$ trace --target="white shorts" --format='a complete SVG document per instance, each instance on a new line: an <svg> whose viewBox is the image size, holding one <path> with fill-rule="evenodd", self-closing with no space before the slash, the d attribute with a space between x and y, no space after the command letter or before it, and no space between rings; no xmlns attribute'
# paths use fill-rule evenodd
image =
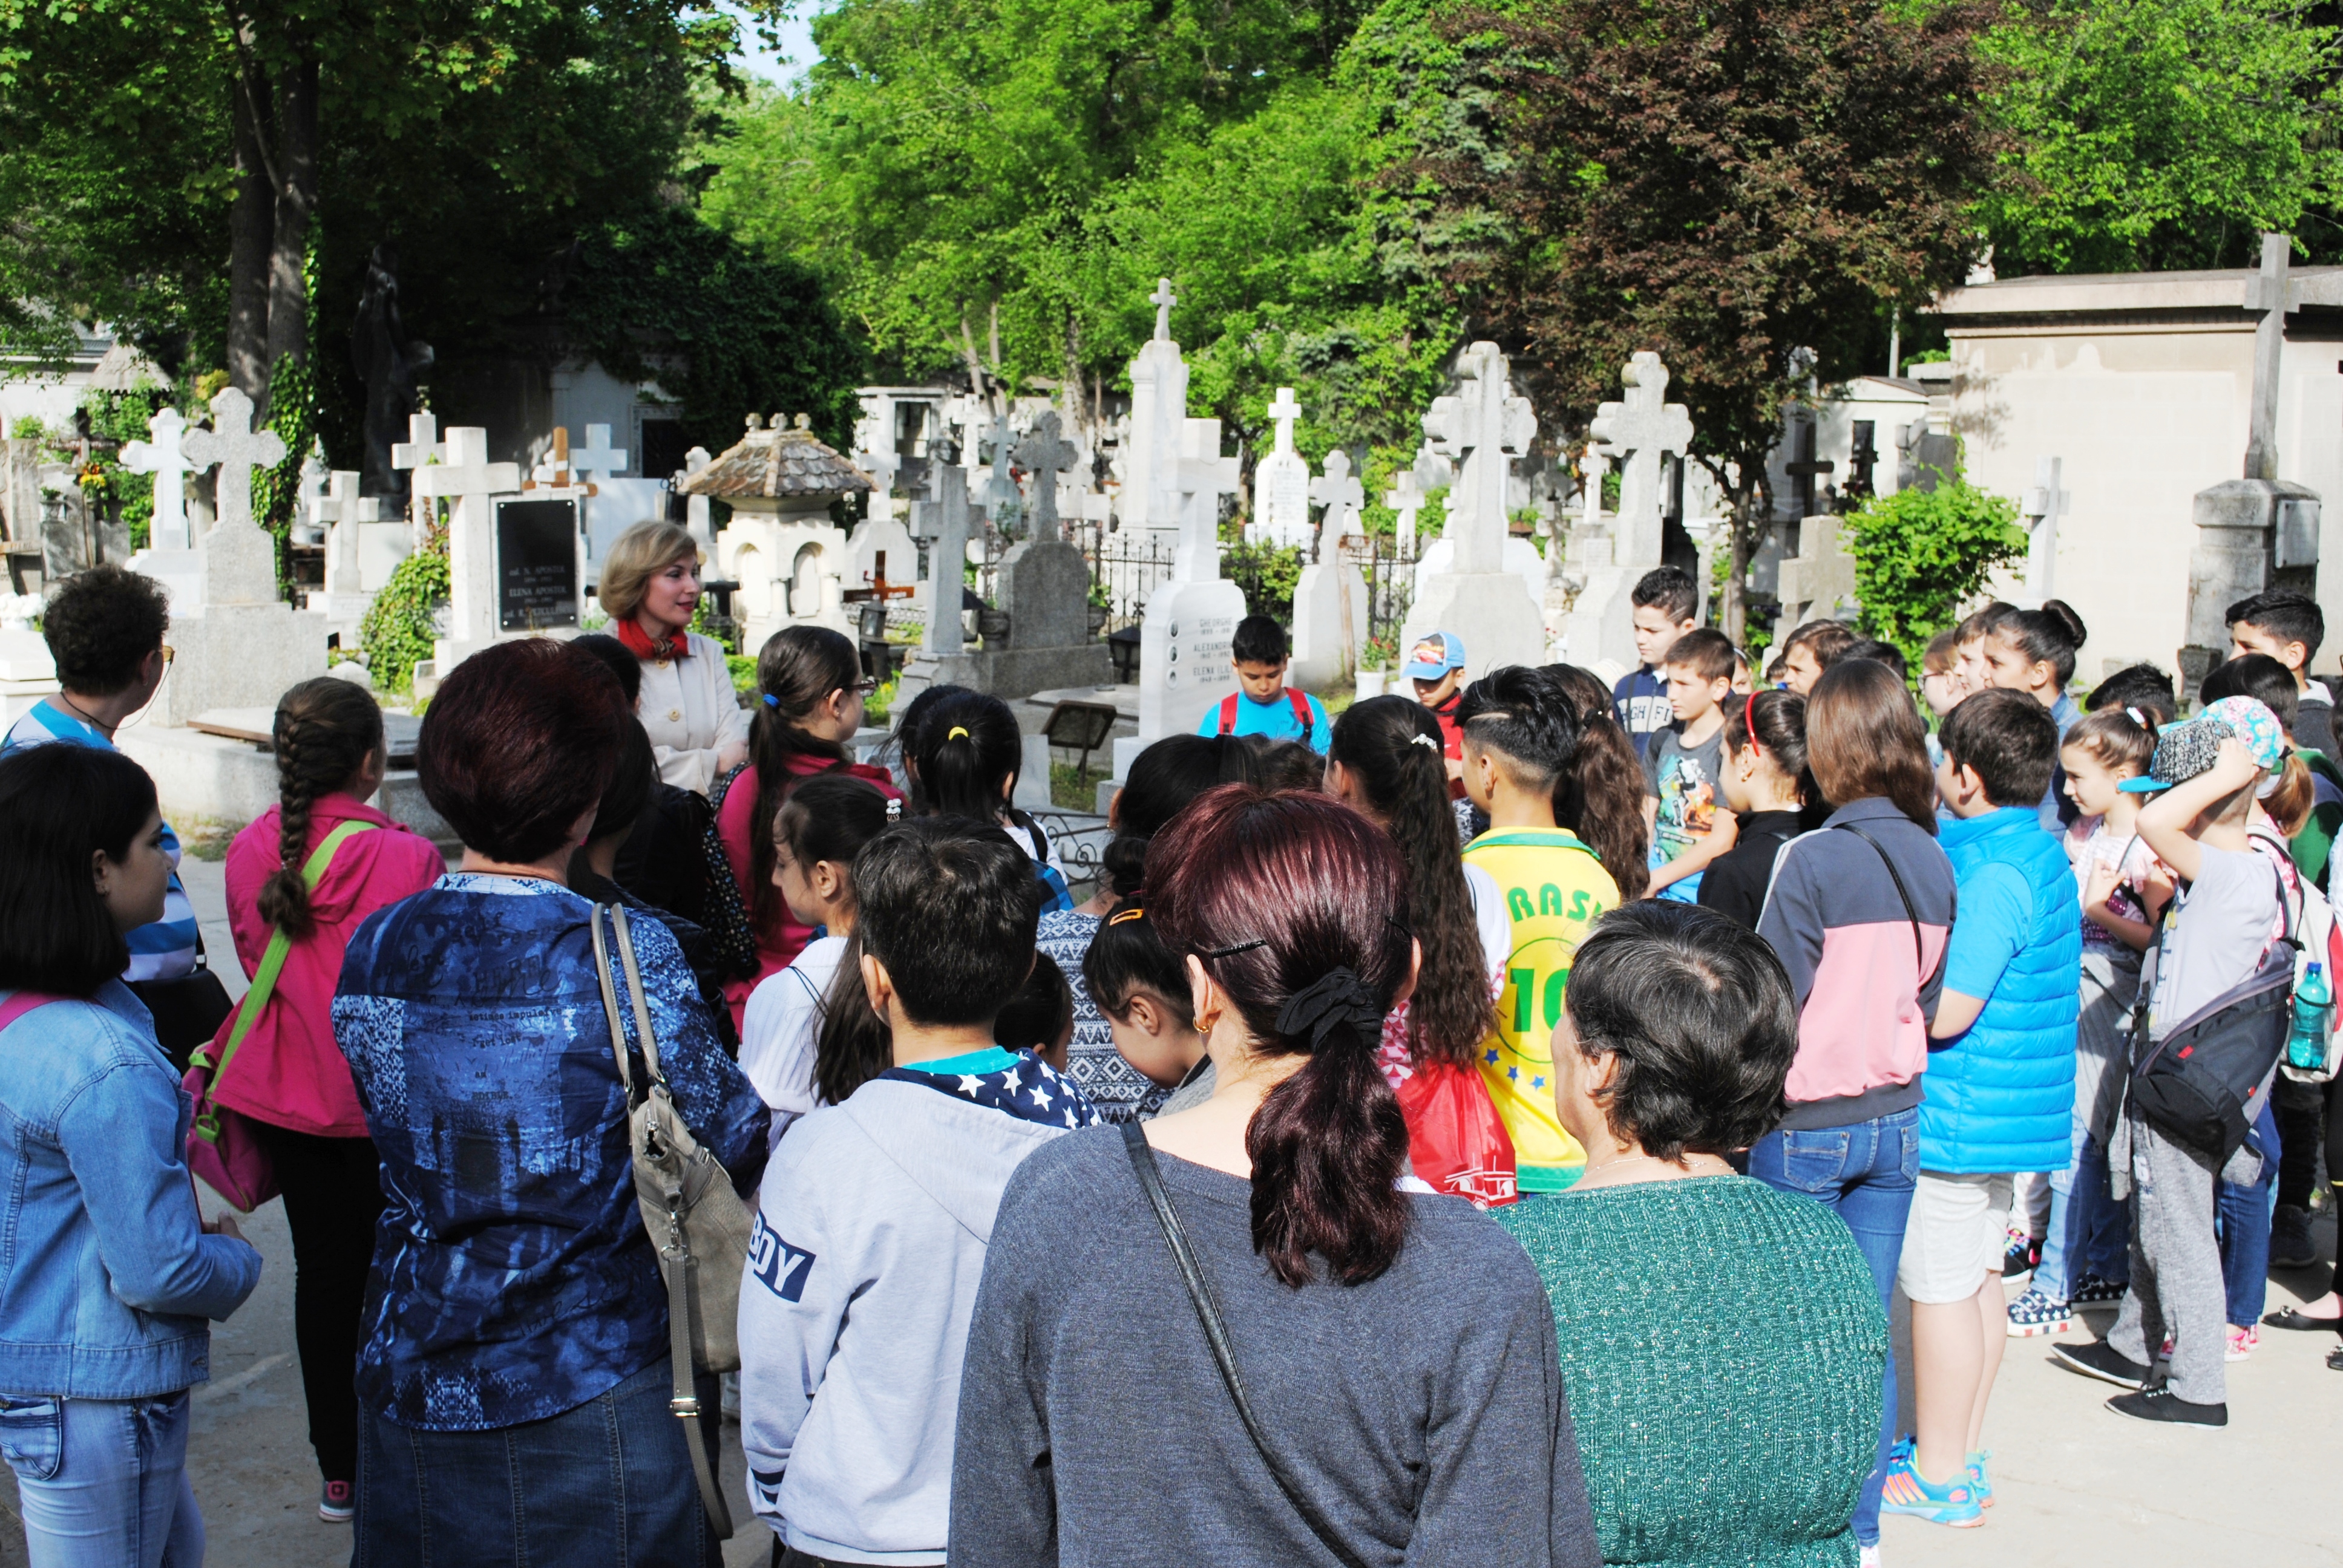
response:
<svg viewBox="0 0 2343 1568"><path fill-rule="evenodd" d="M1988 1277L2000 1277L2016 1178L2010 1173L1959 1174L1924 1170L1918 1174L1897 1271L1897 1284L1913 1302L1926 1304L1948 1304L1976 1297Z"/></svg>

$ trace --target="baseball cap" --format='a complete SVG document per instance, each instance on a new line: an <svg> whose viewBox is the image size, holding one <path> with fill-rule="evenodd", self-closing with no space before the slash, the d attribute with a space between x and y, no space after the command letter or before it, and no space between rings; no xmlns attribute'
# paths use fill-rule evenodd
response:
<svg viewBox="0 0 2343 1568"><path fill-rule="evenodd" d="M1402 673L1410 679L1439 680L1451 669L1462 668L1467 662L1464 648L1460 638L1451 632L1436 631L1418 640L1413 647Z"/></svg>
<svg viewBox="0 0 2343 1568"><path fill-rule="evenodd" d="M2286 751L2283 729L2272 709L2253 698L2237 696L2219 699L2194 719L2163 728L2147 773L2121 782L2117 788L2127 792L2144 793L2164 790L2206 772L2215 765L2221 740L2234 737L2246 746L2257 766L2270 773L2283 766Z"/></svg>

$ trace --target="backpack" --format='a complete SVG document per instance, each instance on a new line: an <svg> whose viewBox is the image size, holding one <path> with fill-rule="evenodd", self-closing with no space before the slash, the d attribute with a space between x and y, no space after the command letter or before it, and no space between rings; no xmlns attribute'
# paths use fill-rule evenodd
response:
<svg viewBox="0 0 2343 1568"><path fill-rule="evenodd" d="M1305 745L1311 744L1314 720L1308 699L1300 689L1289 686L1282 689L1301 727L1300 742ZM1219 709L1218 733L1222 736L1233 734L1242 693L1232 693L1222 699Z"/></svg>

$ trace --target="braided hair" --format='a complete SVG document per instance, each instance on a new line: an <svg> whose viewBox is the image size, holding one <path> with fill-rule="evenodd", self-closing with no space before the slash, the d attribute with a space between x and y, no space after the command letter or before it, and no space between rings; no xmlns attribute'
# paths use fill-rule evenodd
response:
<svg viewBox="0 0 2343 1568"><path fill-rule="evenodd" d="M296 940L310 934L315 923L302 867L307 856L312 806L317 799L347 784L385 743L381 713L370 693L354 683L329 676L301 682L284 693L275 712L271 736L279 776L281 865L263 884L256 902L261 916Z"/></svg>

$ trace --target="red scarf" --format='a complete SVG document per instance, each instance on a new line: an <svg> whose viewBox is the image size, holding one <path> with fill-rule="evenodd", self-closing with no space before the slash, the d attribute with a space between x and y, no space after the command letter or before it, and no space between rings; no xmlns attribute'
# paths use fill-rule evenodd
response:
<svg viewBox="0 0 2343 1568"><path fill-rule="evenodd" d="M642 630L634 618L630 617L618 622L617 634L623 645L639 659L660 663L689 657L688 631L670 638L653 639Z"/></svg>

